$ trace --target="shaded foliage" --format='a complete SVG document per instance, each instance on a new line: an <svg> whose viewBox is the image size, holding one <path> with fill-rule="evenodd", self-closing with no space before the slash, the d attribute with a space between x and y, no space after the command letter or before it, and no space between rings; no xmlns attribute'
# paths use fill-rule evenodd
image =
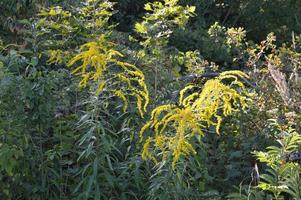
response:
<svg viewBox="0 0 301 200"><path fill-rule="evenodd" d="M106 0L67 1L57 0L2 0L0 6L0 110L0 199L211 199L257 200L262 199L300 199L300 163L286 162L287 154L300 151L301 96L300 79L301 62L300 2L295 0L257 0L223 1L215 0L197 1L193 0L183 1L172 0L152 1L122 0L114 3Z"/></svg>

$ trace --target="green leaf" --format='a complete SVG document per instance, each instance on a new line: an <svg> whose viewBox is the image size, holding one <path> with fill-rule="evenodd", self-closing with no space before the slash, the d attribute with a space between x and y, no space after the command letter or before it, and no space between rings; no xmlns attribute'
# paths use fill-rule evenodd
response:
<svg viewBox="0 0 301 200"><path fill-rule="evenodd" d="M38 64L38 58L36 57L32 57L30 63L33 67L37 66Z"/></svg>
<svg viewBox="0 0 301 200"><path fill-rule="evenodd" d="M138 33L147 33L147 28L145 27L145 23L143 22L141 23L136 23L135 26L135 31Z"/></svg>
<svg viewBox="0 0 301 200"><path fill-rule="evenodd" d="M188 12L193 13L195 12L196 8L195 6L190 6L187 8Z"/></svg>
<svg viewBox="0 0 301 200"><path fill-rule="evenodd" d="M148 3L149 4L145 4L144 9L148 11L152 11L153 10L150 4Z"/></svg>

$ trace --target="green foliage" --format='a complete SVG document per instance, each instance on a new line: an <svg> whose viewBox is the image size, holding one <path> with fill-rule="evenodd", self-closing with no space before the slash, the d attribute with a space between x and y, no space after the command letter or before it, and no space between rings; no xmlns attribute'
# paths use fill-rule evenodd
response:
<svg viewBox="0 0 301 200"><path fill-rule="evenodd" d="M242 186L236 190L240 191L236 193L234 192L228 195L227 198L230 200L260 200L271 199L271 197L269 196L264 195L264 193L259 191L258 190L251 187L251 185L247 186Z"/></svg>
<svg viewBox="0 0 301 200"><path fill-rule="evenodd" d="M300 164L296 163L285 162L284 160L286 155L295 151L298 150L301 143L301 136L297 133L292 130L287 130L289 131L282 134L287 134L289 135L284 135L284 139L278 140L280 147L274 146L268 147L266 152L254 152L258 160L263 163L266 163L268 167L266 170L267 174L262 174L261 177L262 181L259 183L258 188L272 193L274 200L283 199L283 193L287 193L295 199L300 199L301 195L300 190L301 189L300 174L297 172L300 172Z"/></svg>
<svg viewBox="0 0 301 200"><path fill-rule="evenodd" d="M269 0L216 1L174 0L150 1L124 0L112 2L107 0L64 1L60 0L1 0L0 5L0 149L0 199L54 199L202 199L206 200L235 199L300 199L300 163L285 162L285 156L291 152L300 151L300 101L300 57L301 43L299 17L299 1ZM258 171L261 176L259 183L256 177ZM256 91L256 95L249 96L250 91Z"/></svg>
<svg viewBox="0 0 301 200"><path fill-rule="evenodd" d="M194 15L195 7L191 6L186 6L186 7L178 5L178 0L164 0L163 4L162 2L157 1L150 3L145 4L144 8L147 12L145 16L143 17L143 21L135 24L135 31L145 40L140 43L144 48L149 48L152 54L158 57L162 51L161 49L167 45L168 39L172 33L173 29L176 27L184 28L188 21L190 17Z"/></svg>
<svg viewBox="0 0 301 200"><path fill-rule="evenodd" d="M1 81L1 126L0 130L1 134L1 153L3 149L1 168L1 179L5 184L1 187L5 189L0 195L2 199L28 198L43 199L45 195L50 198L58 195L63 183L58 181L64 177L62 172L65 171L67 176L65 161L67 157L75 156L71 150L75 135L72 131L72 124L76 122L72 112L65 115L68 110L67 108L75 104L74 95L75 87L72 89L70 74L65 70L46 72L38 71L33 65L36 63L32 61L14 51L10 51L6 56L1 59L4 65L1 71L5 76ZM7 157L11 156L11 162L7 162ZM62 85L61 80L66 80ZM19 189L12 192L16 187Z"/></svg>
<svg viewBox="0 0 301 200"><path fill-rule="evenodd" d="M42 52L47 50L50 57L49 63L50 62L65 64L74 56L76 48L88 41L95 40L102 34L108 34L110 27L108 23L109 18L113 15L114 11L113 10L114 3L107 1L92 1L82 2L78 8L80 10L73 9L71 5L65 8L59 6L55 6L41 10L38 15L39 17L35 25L37 36L38 44Z"/></svg>

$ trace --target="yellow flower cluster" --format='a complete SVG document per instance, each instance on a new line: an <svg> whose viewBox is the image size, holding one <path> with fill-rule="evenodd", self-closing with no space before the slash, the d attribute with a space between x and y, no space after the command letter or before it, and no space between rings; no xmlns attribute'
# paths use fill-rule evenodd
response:
<svg viewBox="0 0 301 200"><path fill-rule="evenodd" d="M218 77L206 82L202 89L196 85L189 85L180 91L179 105L169 104L159 106L152 111L151 119L142 128L140 132L140 139L143 141L146 130L151 128L154 132L154 135L147 138L143 149L142 155L143 159L151 159L157 162L154 151L161 151L163 161L166 157L168 152L171 152L173 158L172 167L174 168L181 155L182 156L186 156L191 153L196 153L193 147L190 143L190 139L197 134L201 136L204 136L202 129L214 125L216 128L216 132L219 133L222 120L222 116L228 116L233 112L238 110L239 106L243 109L247 107L247 97L250 96L244 85L239 79L249 77L241 71L229 71L221 73ZM170 131L166 131L167 127L173 129L174 133ZM231 83L229 84L224 84L225 80ZM194 91L188 95L184 95L190 91Z"/></svg>
<svg viewBox="0 0 301 200"><path fill-rule="evenodd" d="M82 77L79 85L82 89L87 86L89 80L98 81L99 85L97 90L97 94L101 93L105 87L107 82L105 75L109 73L111 67L114 75L110 80L116 80L127 85L125 90L112 90L112 93L123 100L124 104L123 110L126 111L127 107L127 101L126 96L131 96L135 97L137 101L137 106L140 114L143 118L143 113L146 112L146 109L149 102L149 95L147 87L145 83L145 78L143 73L135 66L125 62L120 61L116 58L124 56L121 53L113 49L113 44L107 41L105 35L101 35L97 41L89 42L81 46L80 53L75 56L69 61L68 66L72 66L78 63L82 63L71 72Z"/></svg>
<svg viewBox="0 0 301 200"><path fill-rule="evenodd" d="M89 79L97 80L98 78L102 79L104 71L105 71L107 66L108 62L112 61L113 57L117 55L122 55L120 53L111 49L109 49L107 45L105 45L106 40L104 36L102 35L97 42L89 42L81 46L80 50L82 51L74 57L69 61L68 66L70 66L74 65L77 61L81 61L83 63L72 72L83 77L80 83L80 87L86 87Z"/></svg>

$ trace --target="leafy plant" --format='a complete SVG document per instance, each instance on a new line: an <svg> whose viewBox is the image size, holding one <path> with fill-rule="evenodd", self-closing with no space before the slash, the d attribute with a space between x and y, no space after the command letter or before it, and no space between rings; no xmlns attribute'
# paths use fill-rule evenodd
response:
<svg viewBox="0 0 301 200"><path fill-rule="evenodd" d="M272 146L267 148L268 152L255 152L256 157L260 162L264 163L268 166L267 173L261 175L262 181L259 183L258 188L272 193L274 200L283 199L283 193L286 193L290 195L295 199L300 199L300 188L301 184L300 179L300 165L297 163L285 162L284 158L286 154L297 151L301 142L301 136L292 130L288 130L288 132L283 133L283 138L278 140L279 147L277 146Z"/></svg>

